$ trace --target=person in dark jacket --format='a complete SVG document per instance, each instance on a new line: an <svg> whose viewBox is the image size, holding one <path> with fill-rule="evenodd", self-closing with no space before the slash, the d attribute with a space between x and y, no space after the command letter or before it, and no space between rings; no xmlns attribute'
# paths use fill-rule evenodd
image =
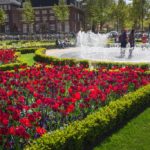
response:
<svg viewBox="0 0 150 150"><path fill-rule="evenodd" d="M121 57L124 57L125 55L126 48L127 44L127 35L126 30L123 30L120 36L121 50Z"/></svg>
<svg viewBox="0 0 150 150"><path fill-rule="evenodd" d="M135 34L133 33L135 33L134 29L132 29L129 35L129 41L130 45L129 54L128 58L129 56L129 58L132 57L132 53L134 49L135 45Z"/></svg>

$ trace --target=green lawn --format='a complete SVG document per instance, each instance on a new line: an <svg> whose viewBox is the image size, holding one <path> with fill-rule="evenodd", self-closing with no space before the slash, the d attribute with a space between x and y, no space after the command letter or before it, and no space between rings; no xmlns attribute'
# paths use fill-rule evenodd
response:
<svg viewBox="0 0 150 150"><path fill-rule="evenodd" d="M121 129L116 133L115 133L110 137L109 137L93 150L150 150L150 108L146 110L136 118L130 121L125 127Z"/></svg>
<svg viewBox="0 0 150 150"><path fill-rule="evenodd" d="M21 60L25 62L30 66L32 66L35 62L33 58L35 55L34 53L30 53L28 54L22 54L20 58Z"/></svg>

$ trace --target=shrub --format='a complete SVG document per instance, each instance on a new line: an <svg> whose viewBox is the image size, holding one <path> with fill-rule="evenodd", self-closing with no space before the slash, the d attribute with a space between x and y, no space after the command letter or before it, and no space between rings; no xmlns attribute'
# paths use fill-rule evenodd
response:
<svg viewBox="0 0 150 150"><path fill-rule="evenodd" d="M46 50L45 48L42 48L38 49L35 53L35 60L38 61L46 63L53 63L55 65L70 65L70 66L74 65L78 65L78 64L83 66L87 68L90 66L90 62L92 66L97 69L98 68L103 67L107 67L105 68L110 69L115 66L118 67L123 67L127 66L132 68L136 68L139 67L137 68L148 69L150 66L150 64L146 63L124 63L112 62L96 61L82 60L78 60L70 58L58 58L54 56L49 56L45 55Z"/></svg>
<svg viewBox="0 0 150 150"><path fill-rule="evenodd" d="M26 65L26 63L10 63L12 64L7 64L0 66L0 70L3 71L12 70L16 68L20 68L22 66Z"/></svg>
<svg viewBox="0 0 150 150"><path fill-rule="evenodd" d="M20 52L22 53L20 54L33 53L38 49L36 48L18 48L17 51Z"/></svg>
<svg viewBox="0 0 150 150"><path fill-rule="evenodd" d="M19 67L23 66L27 64L20 59L21 53L20 52L16 52L12 55L15 55L12 57L16 58L15 62L4 64L0 65L0 69L1 71L12 70L16 68L21 68ZM7 58L8 58L8 57L7 56Z"/></svg>
<svg viewBox="0 0 150 150"><path fill-rule="evenodd" d="M46 49L45 48L42 48L38 49L35 53L35 57L33 58L37 61L45 63L51 63L55 65L70 65L71 66L76 65L76 60L75 59L65 58L59 58L52 56L46 56L45 53Z"/></svg>
<svg viewBox="0 0 150 150"><path fill-rule="evenodd" d="M125 67L126 66L136 68L134 67L138 67L144 69L148 69L150 66L150 64L146 63L128 63L114 62L108 62L102 61L104 62L96 61L92 61L91 64L94 68L107 67L109 69L110 69L115 66L120 67Z"/></svg>
<svg viewBox="0 0 150 150"><path fill-rule="evenodd" d="M89 68L89 60L78 60L79 65L86 67L84 68Z"/></svg>
<svg viewBox="0 0 150 150"><path fill-rule="evenodd" d="M143 110L150 105L150 85L148 85L134 92L130 93L119 99L110 103L108 106L102 108L96 112L92 114L87 116L84 120L75 122L66 127L62 130L57 130L51 133L46 134L44 135L40 138L31 142L32 143L25 148L27 150L38 150L42 149L57 150L80 150L87 149L98 137L102 137L107 133L118 127L118 126L131 118L135 115Z"/></svg>

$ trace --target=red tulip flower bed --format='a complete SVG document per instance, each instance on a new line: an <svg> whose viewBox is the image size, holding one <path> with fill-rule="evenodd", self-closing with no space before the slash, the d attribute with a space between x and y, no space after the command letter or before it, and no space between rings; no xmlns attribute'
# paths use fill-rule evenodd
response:
<svg viewBox="0 0 150 150"><path fill-rule="evenodd" d="M15 62L16 59L15 52L14 50L0 50L0 65L3 64L5 64Z"/></svg>
<svg viewBox="0 0 150 150"><path fill-rule="evenodd" d="M0 72L0 142L1 148L16 149L20 148L21 150L23 145L27 143L28 139L32 138L36 138L40 136L46 132L54 130L58 128L62 128L66 125L73 121L78 119L82 119L97 109L107 104L108 102L116 99L128 92L133 91L138 88L149 83L150 81L150 75L144 74L144 70L136 68L132 69L127 67L123 68L108 70L102 68L97 71L90 71L85 69L81 67L56 66L52 67L48 67L44 65L36 66L20 71L10 72Z"/></svg>

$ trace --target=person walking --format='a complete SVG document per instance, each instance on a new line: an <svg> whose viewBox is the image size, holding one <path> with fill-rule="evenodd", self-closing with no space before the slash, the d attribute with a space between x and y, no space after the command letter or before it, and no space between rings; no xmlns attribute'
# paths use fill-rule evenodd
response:
<svg viewBox="0 0 150 150"><path fill-rule="evenodd" d="M129 41L130 45L129 54L128 58L129 56L129 58L132 57L132 53L134 49L135 45L135 33L134 29L132 29L129 35Z"/></svg>
<svg viewBox="0 0 150 150"><path fill-rule="evenodd" d="M143 33L142 38L142 49L143 51L146 47L147 41L147 37L145 33Z"/></svg>
<svg viewBox="0 0 150 150"><path fill-rule="evenodd" d="M125 56L125 54L127 43L127 34L125 29L124 29L121 34L120 37L121 49L120 53L122 58L123 57Z"/></svg>

